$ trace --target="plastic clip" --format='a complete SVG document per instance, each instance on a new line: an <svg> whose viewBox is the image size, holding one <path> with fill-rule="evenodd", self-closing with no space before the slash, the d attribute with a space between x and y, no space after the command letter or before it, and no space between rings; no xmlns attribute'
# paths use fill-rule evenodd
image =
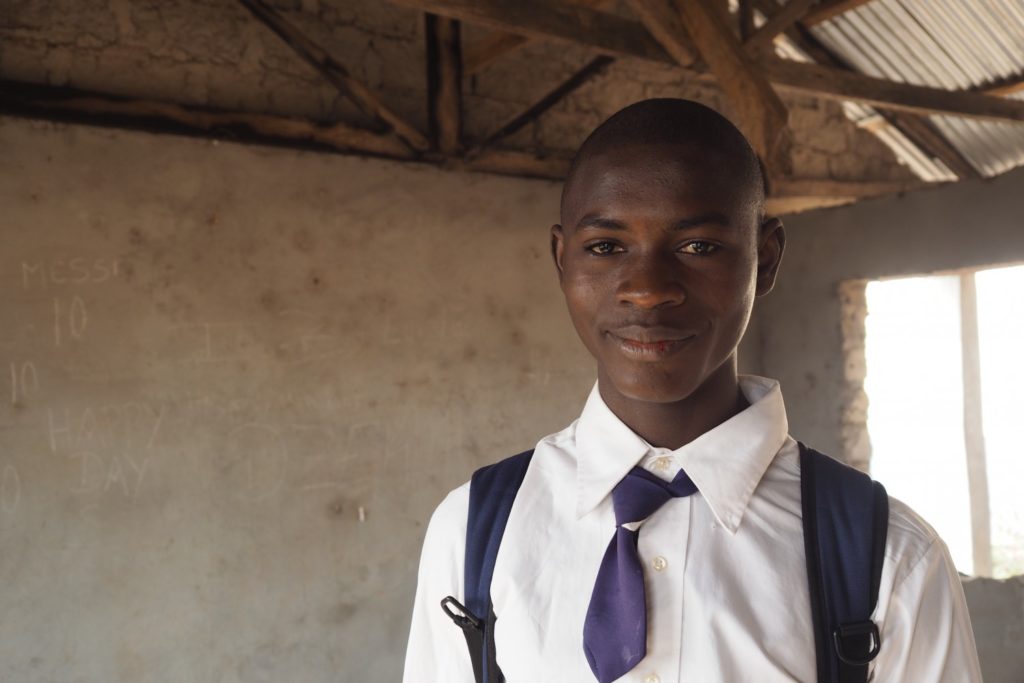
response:
<svg viewBox="0 0 1024 683"><path fill-rule="evenodd" d="M483 626L482 622L476 617L462 604L452 596L447 596L440 603L443 610L455 624L464 630L468 627L478 630L482 630ZM452 611L451 606L454 606L458 613Z"/></svg>

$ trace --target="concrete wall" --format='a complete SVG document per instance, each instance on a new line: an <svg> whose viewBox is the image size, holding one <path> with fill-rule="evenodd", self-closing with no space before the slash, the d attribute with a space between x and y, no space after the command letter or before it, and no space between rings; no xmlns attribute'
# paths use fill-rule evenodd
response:
<svg viewBox="0 0 1024 683"><path fill-rule="evenodd" d="M0 118L3 180L0 184L0 643L0 681L111 682L396 681L400 675L422 533L433 506L476 467L527 447L574 419L593 381L591 364L567 320L548 253L548 227L555 220L559 187L551 183L443 172L427 167Z"/></svg>
<svg viewBox="0 0 1024 683"><path fill-rule="evenodd" d="M1020 646L1024 641L1024 575L1003 581L976 577L964 580L963 584L972 618L972 624L982 665L984 681L988 683L1020 683L1024 678L1024 652Z"/></svg>
<svg viewBox="0 0 1024 683"><path fill-rule="evenodd" d="M865 410L855 386L863 371L856 353L858 323L850 318L859 305L854 292L844 282L1024 261L1024 168L989 181L970 181L895 198L863 202L854 206L808 213L786 219L788 244L777 288L760 303L746 348L749 364L782 381L792 434L827 452L856 459L862 447L855 436L857 416ZM1019 683L1024 666L1024 654L1020 647L1024 611L1019 578L1006 582L986 580L967 583L967 592L987 682ZM844 345L855 353L844 356Z"/></svg>
<svg viewBox="0 0 1024 683"><path fill-rule="evenodd" d="M788 242L776 289L761 301L755 316L756 338L748 338L748 352L759 359L754 365L782 380L793 434L837 456L843 452L841 440L845 386L840 286L844 281L919 274L1024 261L1024 170L1016 170L989 181L970 181L913 193L906 196L866 201L853 206L817 211L784 218Z"/></svg>

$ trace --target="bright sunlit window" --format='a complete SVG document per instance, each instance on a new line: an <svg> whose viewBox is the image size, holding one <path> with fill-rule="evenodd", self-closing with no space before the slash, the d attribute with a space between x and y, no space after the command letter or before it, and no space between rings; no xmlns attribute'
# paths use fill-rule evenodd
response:
<svg viewBox="0 0 1024 683"><path fill-rule="evenodd" d="M962 573L1005 577L1024 573L1024 498L1019 491L1024 479L1024 406L1020 395L1024 376L1024 265L947 275L875 281L867 284L866 352L867 370L865 389L869 399L868 430L872 447L871 474L885 485L891 495L909 504L939 532L950 548L956 566Z"/></svg>

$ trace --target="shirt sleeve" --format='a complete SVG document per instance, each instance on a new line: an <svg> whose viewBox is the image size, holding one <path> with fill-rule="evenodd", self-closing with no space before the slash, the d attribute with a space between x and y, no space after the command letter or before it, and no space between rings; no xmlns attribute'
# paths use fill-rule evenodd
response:
<svg viewBox="0 0 1024 683"><path fill-rule="evenodd" d="M881 634L881 649L875 663L874 682L879 683L895 683L909 681L917 683L981 683L982 679L972 630L962 585L946 546L941 539L934 537L922 556L894 588Z"/></svg>
<svg viewBox="0 0 1024 683"><path fill-rule="evenodd" d="M463 561L465 550L469 489L466 484L448 495L432 515L424 540L421 557L409 639L406 654L403 683L474 683L475 679L466 643L461 631L441 609L440 604L443 598L450 595L463 602Z"/></svg>

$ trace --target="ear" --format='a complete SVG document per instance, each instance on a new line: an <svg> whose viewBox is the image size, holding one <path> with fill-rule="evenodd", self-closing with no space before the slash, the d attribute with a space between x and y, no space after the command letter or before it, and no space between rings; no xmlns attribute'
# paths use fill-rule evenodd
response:
<svg viewBox="0 0 1024 683"><path fill-rule="evenodd" d="M556 224L551 227L551 251L554 263L558 274L559 282L562 282L564 274L563 264L564 244L564 232L561 225Z"/></svg>
<svg viewBox="0 0 1024 683"><path fill-rule="evenodd" d="M766 217L761 224L759 232L758 260L756 290L756 296L762 296L770 292L774 285L785 247L785 231L781 220L776 217Z"/></svg>

